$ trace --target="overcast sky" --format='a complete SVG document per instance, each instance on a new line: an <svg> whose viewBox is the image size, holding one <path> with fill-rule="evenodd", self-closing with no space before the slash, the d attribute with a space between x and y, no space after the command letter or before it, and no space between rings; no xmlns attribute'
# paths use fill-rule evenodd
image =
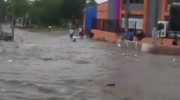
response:
<svg viewBox="0 0 180 100"><path fill-rule="evenodd" d="M106 1L108 0L95 0L99 3L101 3Z"/></svg>

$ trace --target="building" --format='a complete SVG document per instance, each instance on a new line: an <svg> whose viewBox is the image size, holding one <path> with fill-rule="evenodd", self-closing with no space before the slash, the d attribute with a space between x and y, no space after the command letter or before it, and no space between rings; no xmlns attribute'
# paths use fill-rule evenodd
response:
<svg viewBox="0 0 180 100"><path fill-rule="evenodd" d="M140 20L140 26L148 37L149 35L150 37L152 29L156 24L158 20L168 20L169 11L168 13L169 4L173 3L174 2L180 3L180 0L130 0L130 4L129 9L130 9L129 16L130 19L136 19ZM109 0L106 2L102 3L97 6L97 19L118 19L122 20L124 17L125 12L126 0ZM95 35L98 31L97 29L93 32L95 32ZM110 32L114 35L113 37L115 37L115 36L114 33ZM101 24L99 21L98 24ZM118 26L123 26L121 25L120 25ZM98 37L100 35L99 33ZM108 35L110 34L109 32Z"/></svg>

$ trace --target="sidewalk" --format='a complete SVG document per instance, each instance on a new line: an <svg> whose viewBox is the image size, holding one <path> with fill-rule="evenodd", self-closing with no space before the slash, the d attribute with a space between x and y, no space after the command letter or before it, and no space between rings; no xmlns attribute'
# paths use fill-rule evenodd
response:
<svg viewBox="0 0 180 100"><path fill-rule="evenodd" d="M158 45L153 45L152 43L152 39L150 38L146 38L144 39L140 42L132 41L120 41L121 47L121 48L133 50L137 51L150 53L155 54L171 55L173 55L180 56L180 46L173 46L172 44L172 40L170 39L165 39L161 40L164 41L162 43L164 44L161 44L161 41L159 38Z"/></svg>
<svg viewBox="0 0 180 100"><path fill-rule="evenodd" d="M162 43L164 44L161 44L161 39L158 40L158 45L168 46L172 46L172 39L162 39ZM142 41L142 43L145 43L152 44L152 38L144 38Z"/></svg>

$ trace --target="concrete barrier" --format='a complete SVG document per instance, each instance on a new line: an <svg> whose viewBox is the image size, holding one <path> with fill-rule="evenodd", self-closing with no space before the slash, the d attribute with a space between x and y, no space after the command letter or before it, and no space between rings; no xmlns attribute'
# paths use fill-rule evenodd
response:
<svg viewBox="0 0 180 100"><path fill-rule="evenodd" d="M122 41L119 41L119 42L121 46L121 48L133 50L143 52L155 54L159 54L170 55L175 55L180 56L180 46L171 46L155 45L146 43L134 42L126 40Z"/></svg>
<svg viewBox="0 0 180 100"><path fill-rule="evenodd" d="M139 51L141 51L142 47L142 44L137 42L127 41L129 40L123 40L125 41L120 41L120 43L121 47L125 49L129 49Z"/></svg>

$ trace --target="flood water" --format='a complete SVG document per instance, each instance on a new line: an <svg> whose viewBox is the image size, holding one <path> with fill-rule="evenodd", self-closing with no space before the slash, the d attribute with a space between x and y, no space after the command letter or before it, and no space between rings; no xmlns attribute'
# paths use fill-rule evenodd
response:
<svg viewBox="0 0 180 100"><path fill-rule="evenodd" d="M57 34L44 34L28 32L16 29L16 42L0 42L0 100L180 100L180 95L179 97L180 89L180 57L147 54L119 49L115 44L91 41L86 39L82 40L78 39L76 43L71 42L65 32L61 32ZM4 25L4 29L9 31L8 27ZM108 84L113 84L112 86L108 86Z"/></svg>

